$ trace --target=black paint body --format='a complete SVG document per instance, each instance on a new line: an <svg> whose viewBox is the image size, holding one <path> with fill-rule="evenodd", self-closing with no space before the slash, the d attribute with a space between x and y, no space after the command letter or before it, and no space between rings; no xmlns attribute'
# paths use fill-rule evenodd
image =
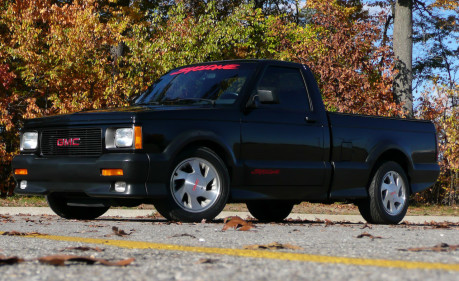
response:
<svg viewBox="0 0 459 281"><path fill-rule="evenodd" d="M52 192L72 192L83 193L91 197L122 200L127 199L138 199L142 201L156 200L165 196L173 160L182 151L191 146L206 146L215 151L227 165L231 180L231 202L242 202L250 200L277 199L296 201L332 201L351 200L368 197L367 188L373 174L379 163L390 160L398 162L405 170L409 180L412 193L422 191L435 183L439 173L434 124L425 121L361 116L326 112L315 79L308 68L298 64L274 61L258 60L249 62L256 64L256 69L234 104L173 105L169 106L149 105L86 112L27 120L23 131L34 130L40 133L43 129L56 128L102 128L103 154L98 157L45 157L38 151L31 153L22 153L13 159L13 169L28 169L28 175L15 175L16 181L27 180L29 186L24 190L17 187L14 192L21 194L48 194ZM247 106L253 97L254 89L264 70L271 65L300 69L306 85L309 105L304 105L305 110L287 110L270 106ZM106 128L142 126L143 146L142 150L126 149L106 149L104 137ZM104 177L100 175L101 168L122 168L125 175L116 177ZM114 192L113 186L115 181L126 181L129 188L123 193ZM231 63L247 63L247 61L231 61Z"/></svg>

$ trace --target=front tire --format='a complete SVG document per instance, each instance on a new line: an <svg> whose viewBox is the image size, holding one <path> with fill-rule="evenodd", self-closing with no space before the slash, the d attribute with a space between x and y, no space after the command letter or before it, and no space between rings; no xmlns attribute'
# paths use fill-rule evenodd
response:
<svg viewBox="0 0 459 281"><path fill-rule="evenodd" d="M397 224L403 219L407 211L409 203L409 183L407 178L405 172L399 164L395 162L385 162L377 170L373 178L368 191L369 193L369 201L360 204L359 209L363 217L368 221L372 223L383 224Z"/></svg>
<svg viewBox="0 0 459 281"><path fill-rule="evenodd" d="M262 222L279 222L284 220L291 212L293 208L294 204L288 201L268 200L261 200L259 201L250 201L246 203L248 209L252 216L253 216L257 219Z"/></svg>
<svg viewBox="0 0 459 281"><path fill-rule="evenodd" d="M66 219L91 220L96 218L104 214L110 207L104 206L91 207L81 206L69 206L67 198L59 194L54 193L46 196L49 207L59 216Z"/></svg>
<svg viewBox="0 0 459 281"><path fill-rule="evenodd" d="M190 149L179 155L170 172L167 191L168 195L167 199L155 202L155 207L158 212L168 220L182 221L187 222L199 222L204 219L208 220L212 220L222 211L225 206L229 196L229 175L225 164L217 154L208 148L204 147Z"/></svg>
<svg viewBox="0 0 459 281"><path fill-rule="evenodd" d="M371 217L370 200L368 199L363 199L354 203L358 208L359 211L361 215L364 219L366 221L369 223L374 223L372 216Z"/></svg>

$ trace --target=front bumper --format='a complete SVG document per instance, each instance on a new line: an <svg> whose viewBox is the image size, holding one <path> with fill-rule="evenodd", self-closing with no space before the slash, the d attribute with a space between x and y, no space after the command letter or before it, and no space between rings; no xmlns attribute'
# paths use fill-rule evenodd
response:
<svg viewBox="0 0 459 281"><path fill-rule="evenodd" d="M12 162L13 171L16 169L27 169L27 175L14 175L17 182L14 192L17 194L25 194L46 195L53 192L84 193L90 197L113 198L143 198L148 197L147 184L150 162L147 154L125 153L114 153L102 155L96 158L60 157L45 158L34 155L19 155L14 158ZM101 176L101 169L123 169L123 176ZM115 182L126 182L128 188L123 192L116 192L114 188ZM27 186L23 189L20 188L20 181L27 180Z"/></svg>

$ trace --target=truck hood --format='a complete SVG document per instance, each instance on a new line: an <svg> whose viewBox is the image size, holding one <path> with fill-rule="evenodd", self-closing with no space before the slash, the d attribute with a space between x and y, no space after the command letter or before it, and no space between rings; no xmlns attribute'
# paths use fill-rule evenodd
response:
<svg viewBox="0 0 459 281"><path fill-rule="evenodd" d="M89 125L98 124L96 125L134 123L140 116L144 117L149 115L150 119L162 116L163 118L167 116L176 115L178 111L186 112L195 111L206 111L216 109L209 105L193 105L191 106L187 105L185 106L134 106L84 111L75 113L50 116L26 120L25 124L25 128L30 128L53 127L58 126Z"/></svg>

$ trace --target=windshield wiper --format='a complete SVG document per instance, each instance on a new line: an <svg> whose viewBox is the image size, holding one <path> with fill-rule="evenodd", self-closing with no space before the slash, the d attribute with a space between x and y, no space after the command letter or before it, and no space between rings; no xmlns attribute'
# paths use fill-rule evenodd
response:
<svg viewBox="0 0 459 281"><path fill-rule="evenodd" d="M157 101L151 101L149 102L144 102L136 104L137 105L158 105L161 103Z"/></svg>
<svg viewBox="0 0 459 281"><path fill-rule="evenodd" d="M203 101L207 102L213 105L215 105L215 100L203 98L177 98L175 99L165 100L162 102L179 102L186 101L186 102L190 101L194 103L200 102Z"/></svg>

